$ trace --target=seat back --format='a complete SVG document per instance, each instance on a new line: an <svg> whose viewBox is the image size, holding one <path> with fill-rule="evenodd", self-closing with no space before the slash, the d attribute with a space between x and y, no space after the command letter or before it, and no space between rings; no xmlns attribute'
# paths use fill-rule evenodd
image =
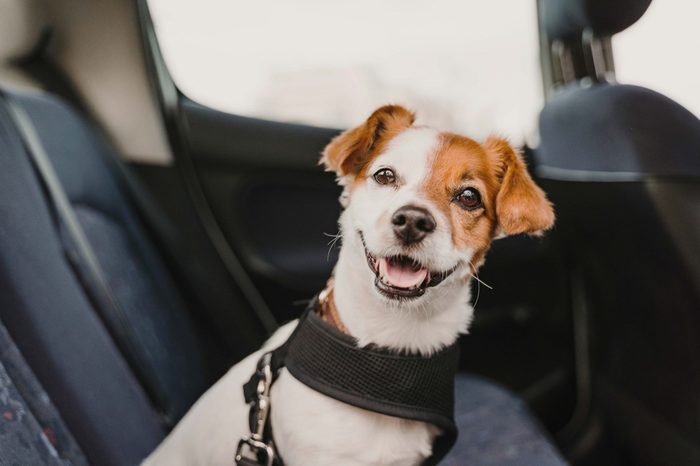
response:
<svg viewBox="0 0 700 466"><path fill-rule="evenodd" d="M115 331L118 323L126 327L145 367L140 373L147 392L154 394L157 405L170 423L179 419L217 375L210 363L218 359L212 354L179 292L143 226L109 161L116 158L94 129L66 104L56 97L46 94L16 92L7 96L16 105L21 106L31 120L59 180L101 268L121 315L117 317L112 310L98 309L107 328L117 339L125 336Z"/></svg>
<svg viewBox="0 0 700 466"><path fill-rule="evenodd" d="M655 92L639 87L602 82L591 85L574 84L552 93L540 116L540 147L535 151L537 170L557 209L558 227L567 243L572 268L580 272L586 296L582 305L590 310L589 319L595 405L603 409L607 427L635 464L696 464L700 459L700 428L696 412L687 408L700 402L700 249L700 119L675 102ZM649 0L640 0L636 11L644 12ZM612 3L598 2L598 11ZM563 3L595 4L584 0ZM584 18L578 32L587 26ZM634 21L624 20L625 27Z"/></svg>
<svg viewBox="0 0 700 466"><path fill-rule="evenodd" d="M5 106L0 107L0 318L83 450L92 463L110 465L135 464L155 447L165 434L162 420L117 349L104 324L99 318L66 260L52 215L31 164Z"/></svg>

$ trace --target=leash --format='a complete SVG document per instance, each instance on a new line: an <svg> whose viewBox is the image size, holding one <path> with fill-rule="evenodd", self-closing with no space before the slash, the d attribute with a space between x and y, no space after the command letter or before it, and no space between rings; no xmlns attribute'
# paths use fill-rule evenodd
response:
<svg viewBox="0 0 700 466"><path fill-rule="evenodd" d="M270 388L277 378L282 368L286 368L293 377L318 392L356 407L391 416L433 424L444 432L435 441L432 455L423 462L422 466L435 466L453 446L457 436L457 429L454 419L454 378L458 370L459 346L455 343L429 356L410 353L398 353L372 345L358 347L355 339L327 323L315 312L319 305L318 295L309 305L289 339L278 348L263 355L259 361L255 372L243 387L245 400L250 405L249 420L251 432L239 441L235 459L237 466L284 466L283 460L275 448L270 420Z"/></svg>

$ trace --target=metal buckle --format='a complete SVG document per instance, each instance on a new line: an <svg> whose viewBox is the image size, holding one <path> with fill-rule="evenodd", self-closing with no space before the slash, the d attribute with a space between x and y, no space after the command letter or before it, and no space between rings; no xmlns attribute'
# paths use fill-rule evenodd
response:
<svg viewBox="0 0 700 466"><path fill-rule="evenodd" d="M250 452L252 452L255 456L257 462L261 452L265 454L264 466L272 466L274 461L275 455L274 448L270 445L258 440L253 439L251 436L245 436L239 441L235 457L236 464L238 464L244 457L243 453L246 446L248 447Z"/></svg>
<svg viewBox="0 0 700 466"><path fill-rule="evenodd" d="M272 442L265 444L264 437L265 426L268 420L270 408L270 399L269 394L273 376L271 366L271 361L272 353L265 353L259 361L256 371L260 378L256 388L257 398L251 407L255 417L255 427L249 436L245 436L239 441L235 458L236 464L243 459L243 452L246 446L258 459L260 453L265 454L265 466L272 466L275 456L275 451Z"/></svg>

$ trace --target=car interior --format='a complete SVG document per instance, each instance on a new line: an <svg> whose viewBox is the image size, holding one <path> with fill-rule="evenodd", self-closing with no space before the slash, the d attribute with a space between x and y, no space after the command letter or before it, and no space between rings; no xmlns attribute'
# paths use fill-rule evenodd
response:
<svg viewBox="0 0 700 466"><path fill-rule="evenodd" d="M0 464L134 465L147 456L195 402L228 368L256 349L282 323L295 319L330 276L338 249L328 245L341 209L334 177L317 166L320 151L340 130L240 116L215 109L187 97L176 85L162 56L147 1L1 0L0 5L0 451ZM700 231L700 120L680 104L650 89L616 83L611 37L640 20L652 1L538 0L539 40L545 104L539 116L539 145L521 147L532 174L556 207L557 227L541 239L521 236L496 241L474 287L478 302L471 332L461 339L461 370L496 382L521 398L560 452L572 465L698 465L700 461L700 260L697 238Z"/></svg>

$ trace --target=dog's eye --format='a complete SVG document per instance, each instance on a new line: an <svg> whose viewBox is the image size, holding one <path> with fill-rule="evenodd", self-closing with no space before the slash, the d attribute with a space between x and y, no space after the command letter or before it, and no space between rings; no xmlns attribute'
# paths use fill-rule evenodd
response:
<svg viewBox="0 0 700 466"><path fill-rule="evenodd" d="M396 178L394 172L388 168L384 168L377 171L373 176L375 181L379 184L384 185L388 185L396 183Z"/></svg>
<svg viewBox="0 0 700 466"><path fill-rule="evenodd" d="M459 193L455 198L455 202L462 208L466 210L474 210L481 207L482 205L481 195L477 189L469 187Z"/></svg>

